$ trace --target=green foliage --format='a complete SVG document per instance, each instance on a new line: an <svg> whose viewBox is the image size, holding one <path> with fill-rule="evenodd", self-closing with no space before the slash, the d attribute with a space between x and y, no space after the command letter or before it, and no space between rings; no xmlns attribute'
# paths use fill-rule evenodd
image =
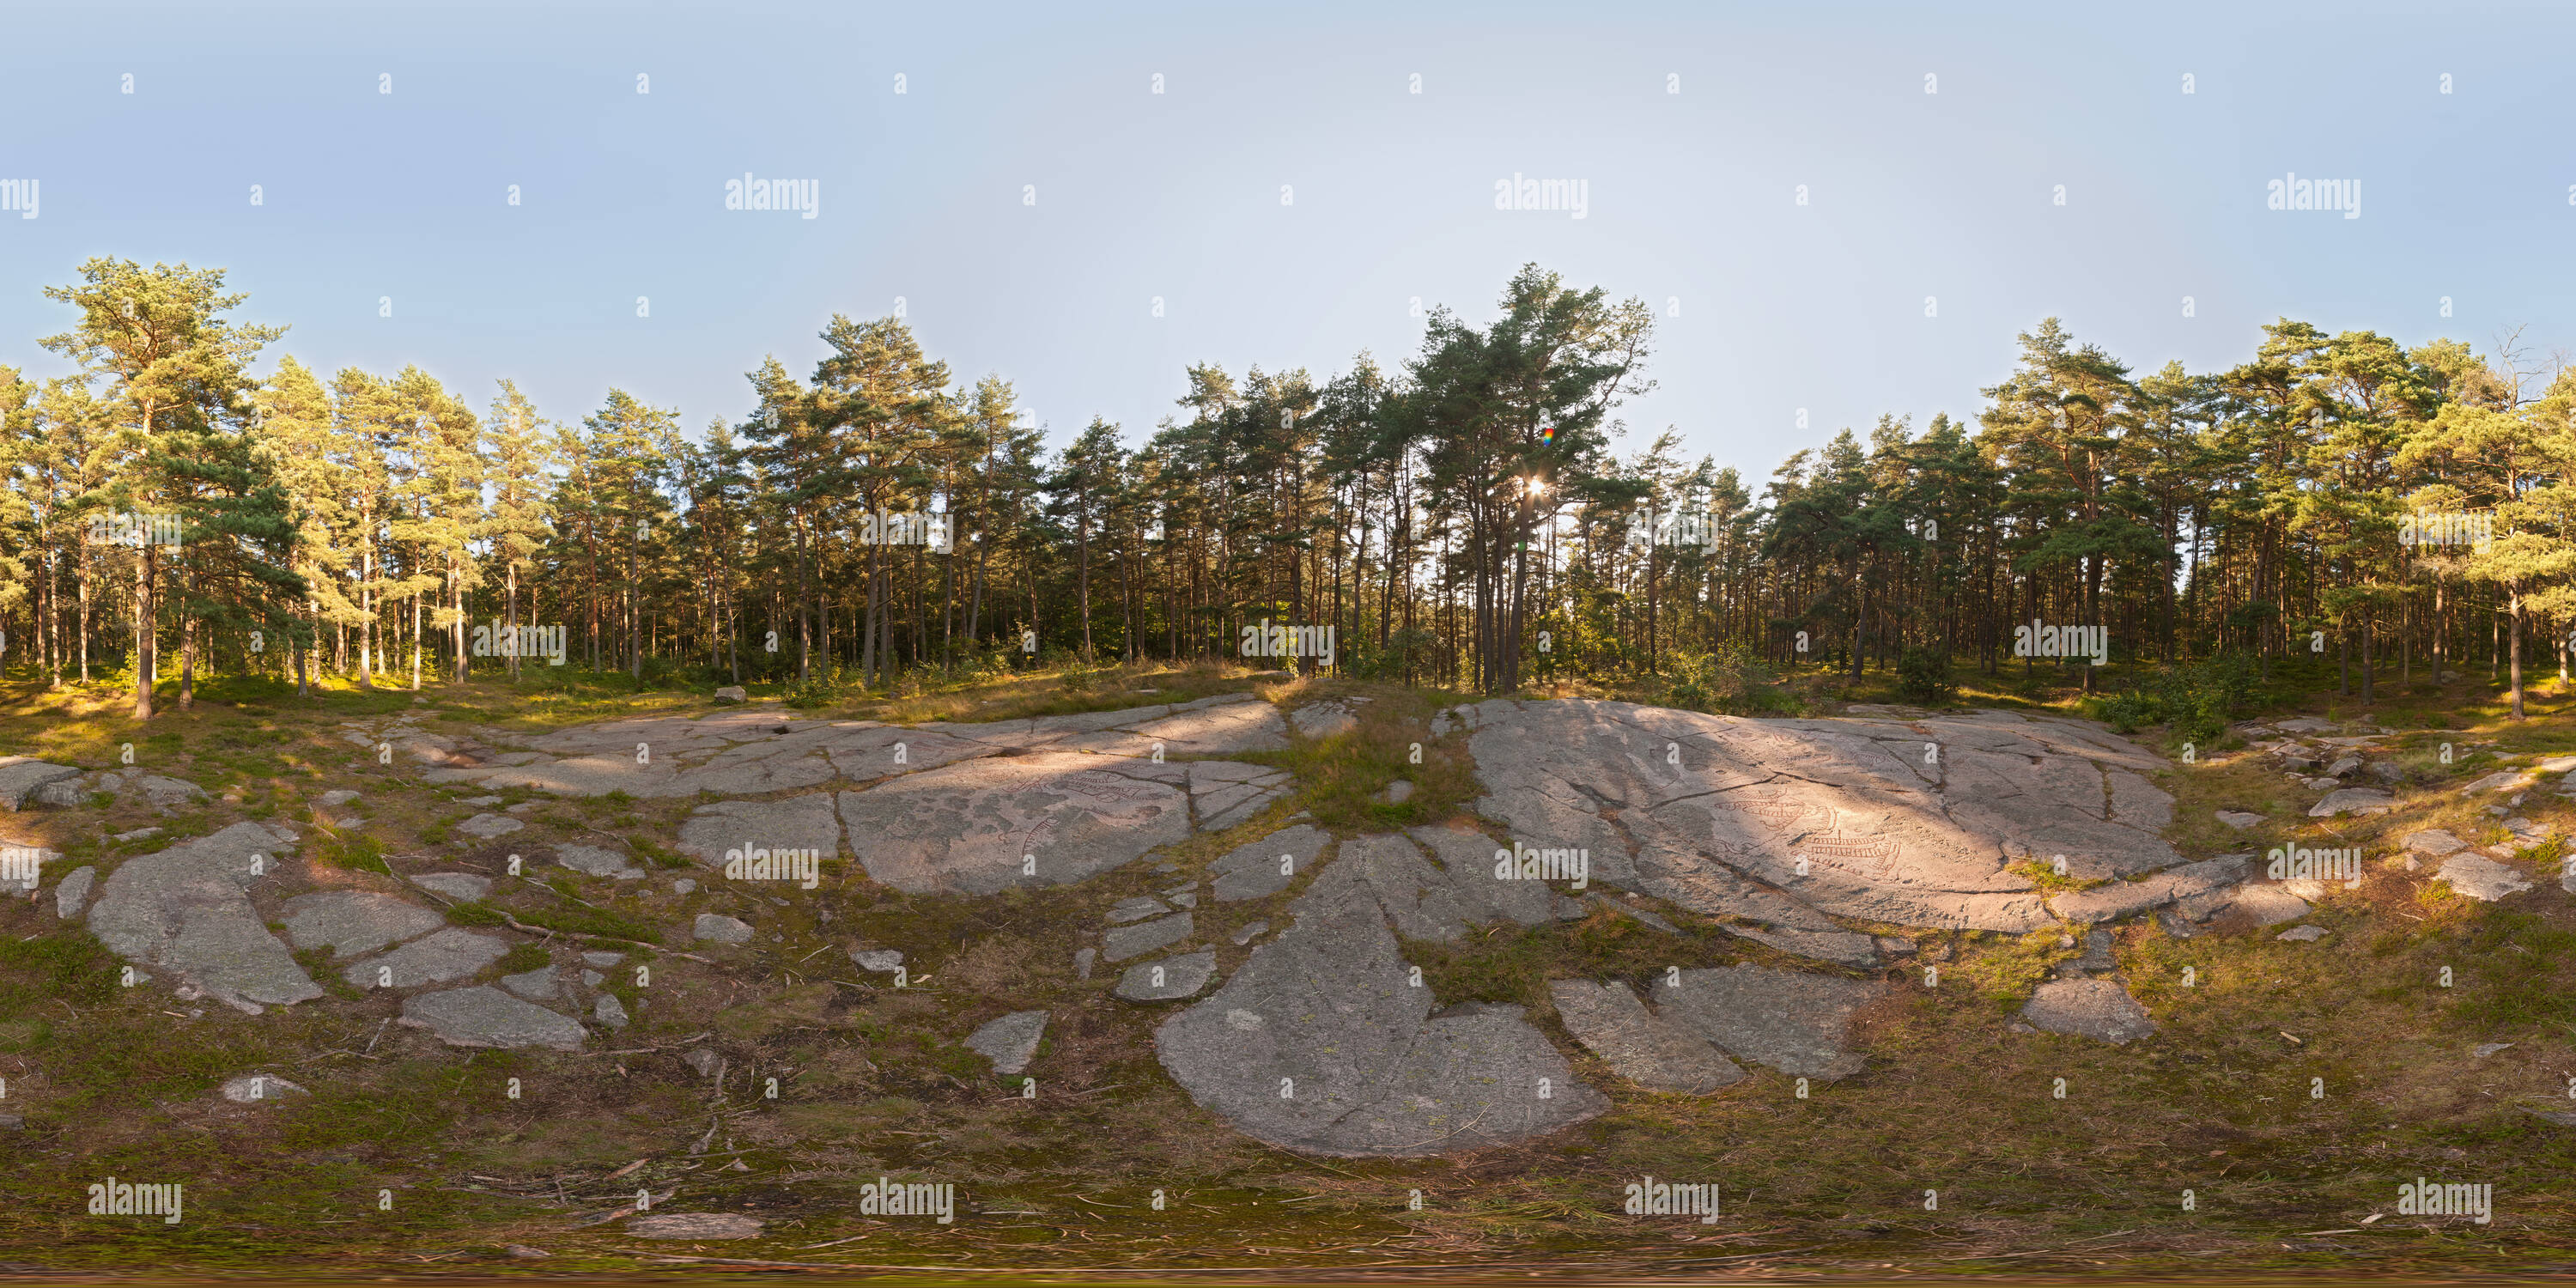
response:
<svg viewBox="0 0 2576 1288"><path fill-rule="evenodd" d="M1772 674L1741 644L1729 644L1711 653L1681 655L1676 659L1666 695L1668 705L1711 714L1754 715L1794 712L1800 705L1796 699L1774 687Z"/></svg>
<svg viewBox="0 0 2576 1288"><path fill-rule="evenodd" d="M2229 721L2253 709L2263 693L2259 674L2252 657L2237 651L2193 666L2161 668L2136 687L2088 703L2088 714L2125 734L2153 725L2166 725L2175 740L2205 743L2220 737Z"/></svg>

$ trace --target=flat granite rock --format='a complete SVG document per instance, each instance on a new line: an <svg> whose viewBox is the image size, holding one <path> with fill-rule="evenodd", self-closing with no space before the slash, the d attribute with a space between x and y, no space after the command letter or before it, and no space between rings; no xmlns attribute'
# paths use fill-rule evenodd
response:
<svg viewBox="0 0 2576 1288"><path fill-rule="evenodd" d="M1322 701L1303 706L1290 713L1289 722L1301 736L1321 740L1356 728L1357 720L1346 704L1336 701Z"/></svg>
<svg viewBox="0 0 2576 1288"><path fill-rule="evenodd" d="M24 756L0 756L0 808L16 811L25 807L39 788L79 777L82 771L75 767L59 765Z"/></svg>
<svg viewBox="0 0 2576 1288"><path fill-rule="evenodd" d="M2108 879L2179 866L2184 859L2157 833L2171 818L2171 799L2146 778L2163 759L2086 721L1998 712L1918 718L1755 720L1591 700L1496 701L1447 712L1467 727L1485 794L1476 811L1506 826L1514 843L1587 850L1593 881L1649 893L1696 912L1736 918L1794 950L1859 963L1875 961L1866 936L1847 938L1832 916L1933 928L2028 932L2052 920L2039 891L2010 865L2065 854L2072 876Z"/></svg>
<svg viewBox="0 0 2576 1288"><path fill-rule="evenodd" d="M2215 813L2219 822L2235 830L2246 830L2267 821L2266 815L2243 811L2220 810Z"/></svg>
<svg viewBox="0 0 2576 1288"><path fill-rule="evenodd" d="M702 806L683 822L675 849L710 867L721 867L729 850L815 850L826 861L841 855L841 824L830 792L813 794L763 801L724 801Z"/></svg>
<svg viewBox="0 0 2576 1288"><path fill-rule="evenodd" d="M1170 906L1151 896L1135 896L1119 900L1106 915L1106 920L1113 925L1164 915L1172 911Z"/></svg>
<svg viewBox="0 0 2576 1288"><path fill-rule="evenodd" d="M1141 963L1126 970L1114 991L1116 996L1128 1001L1141 1002L1177 1000L1194 996L1214 974L1216 963L1214 950L1205 950L1152 963Z"/></svg>
<svg viewBox="0 0 2576 1288"><path fill-rule="evenodd" d="M481 813L457 824L454 830L467 836L482 840L491 840L522 829L525 825L521 819L499 814Z"/></svg>
<svg viewBox="0 0 2576 1288"><path fill-rule="evenodd" d="M1741 1080L1745 1072L1703 1039L1649 1012L1625 983L1559 979L1550 983L1551 1001L1568 1032L1588 1050L1611 1065L1620 1076L1650 1091L1704 1095Z"/></svg>
<svg viewBox="0 0 2576 1288"><path fill-rule="evenodd" d="M837 797L841 817L851 837L862 838L857 857L873 879L909 893L991 894L1010 887L1068 885L1131 862L1153 848L1183 842L1192 832L1184 766L1101 756L1043 752L1024 756L975 760L894 778L865 791L845 792ZM1027 875L1025 859L1034 856L1035 875Z"/></svg>
<svg viewBox="0 0 2576 1288"><path fill-rule="evenodd" d="M2434 878L2448 883L2455 892L2472 899L2492 902L2535 887L2520 871L2508 865L2471 853L2460 853L2447 857Z"/></svg>
<svg viewBox="0 0 2576 1288"><path fill-rule="evenodd" d="M407 988L465 978L492 964L508 952L509 943L497 937L452 927L372 959L355 962L344 970L343 979L359 988L386 987ZM390 970L390 982L386 981L382 972Z"/></svg>
<svg viewBox="0 0 2576 1288"><path fill-rule="evenodd" d="M1282 829L1233 849L1209 865L1214 897L1221 902L1265 897L1287 887L1297 875L1309 871L1332 839L1328 833L1309 825L1301 824Z"/></svg>
<svg viewBox="0 0 2576 1288"><path fill-rule="evenodd" d="M2024 1022L2043 1031L2089 1037L2118 1045L2153 1034L2158 1027L2118 980L2109 976L2083 976L2054 980L2041 984L2019 1015Z"/></svg>
<svg viewBox="0 0 2576 1288"><path fill-rule="evenodd" d="M555 862L559 865L592 876L615 880L641 879L647 874L622 853L602 847L567 843L556 848Z"/></svg>
<svg viewBox="0 0 2576 1288"><path fill-rule="evenodd" d="M2236 888L2232 895L2226 897L2223 907L2227 911L2251 916L2259 928L2292 921L2309 914L2310 904L2282 884L2250 883Z"/></svg>
<svg viewBox="0 0 2576 1288"><path fill-rule="evenodd" d="M1186 940L1194 933L1193 915L1186 910L1175 915L1152 921L1114 927L1104 934L1101 955L1110 962L1121 961Z"/></svg>
<svg viewBox="0 0 2576 1288"><path fill-rule="evenodd" d="M205 803L208 798L204 790L192 782L161 775L136 773L127 775L127 785L142 791L150 804L165 811L182 806Z"/></svg>
<svg viewBox="0 0 2576 1288"><path fill-rule="evenodd" d="M2410 852L2436 858L2447 856L2468 848L2465 842L2446 830L2434 829L2424 829L2410 834L2402 840L2405 847Z"/></svg>
<svg viewBox="0 0 2576 1288"><path fill-rule="evenodd" d="M111 951L137 964L159 967L239 1010L256 1015L266 1004L293 1004L323 995L265 923L246 895L254 866L274 867L274 857L292 846L262 824L246 822L125 861L106 877L86 919L91 932Z"/></svg>
<svg viewBox="0 0 2576 1288"><path fill-rule="evenodd" d="M2342 788L2329 792L2307 811L2310 817L2330 817L2348 813L2365 814L2385 813L2395 808L2395 798L2384 790L2364 788Z"/></svg>
<svg viewBox="0 0 2576 1288"><path fill-rule="evenodd" d="M407 1026L429 1029L446 1044L463 1047L506 1048L545 1046L563 1050L577 1049L587 1036L580 1024L570 1018L522 1000L489 985L412 995L404 1000L399 1021Z"/></svg>
<svg viewBox="0 0 2576 1288"><path fill-rule="evenodd" d="M1011 1013L997 1018L979 1027L962 1043L991 1061L996 1072L1003 1074L1022 1074L1035 1056L1048 1019L1048 1011L1035 1010Z"/></svg>
<svg viewBox="0 0 2576 1288"><path fill-rule="evenodd" d="M562 991L555 970L551 965L522 973L504 976L498 982L500 986L521 997L533 1001L544 1001L556 999Z"/></svg>
<svg viewBox="0 0 2576 1288"><path fill-rule="evenodd" d="M481 900L488 895L491 885L490 878L472 874L439 872L418 874L410 878L413 884L448 898L468 902Z"/></svg>
<svg viewBox="0 0 2576 1288"><path fill-rule="evenodd" d="M1835 1079L1860 1072L1864 1058L1845 1049L1850 1019L1861 1006L1885 992L1883 984L1739 963L1735 968L1683 969L1678 987L1656 988L1659 1013L1666 1021L1706 1040L1736 1059L1755 1061L1788 1075Z"/></svg>
<svg viewBox="0 0 2576 1288"><path fill-rule="evenodd" d="M353 957L428 933L447 924L439 912L386 894L358 891L332 891L298 896L286 902L284 920L290 942L298 950L328 945L338 957Z"/></svg>
<svg viewBox="0 0 2576 1288"><path fill-rule="evenodd" d="M1159 1059L1197 1103L1249 1136L1285 1148L1335 1156L1423 1156L1524 1139L1597 1116L1608 1102L1576 1078L1554 1046L1511 1005L1464 1005L1438 1011L1430 988L1413 986L1393 931L1357 863L1327 863L1292 907L1296 924L1257 950L1217 992L1168 1019L1155 1032Z"/></svg>

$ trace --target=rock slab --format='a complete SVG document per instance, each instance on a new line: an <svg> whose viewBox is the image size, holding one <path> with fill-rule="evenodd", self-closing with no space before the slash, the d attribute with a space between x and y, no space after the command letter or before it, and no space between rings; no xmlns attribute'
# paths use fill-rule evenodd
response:
<svg viewBox="0 0 2576 1288"><path fill-rule="evenodd" d="M996 1072L1002 1074L1021 1074L1034 1058L1048 1019L1048 1011L1035 1010L1011 1013L997 1018L979 1027L964 1040L964 1045L990 1059Z"/></svg>
<svg viewBox="0 0 2576 1288"><path fill-rule="evenodd" d="M584 1030L572 1019L514 997L496 988L482 986L413 995L404 1000L400 1020L407 1026L429 1029L450 1046L512 1048L544 1046L565 1050L577 1049L585 1038Z"/></svg>
<svg viewBox="0 0 2576 1288"><path fill-rule="evenodd" d="M1551 1001L1568 1031L1584 1047L1610 1064L1619 1075L1648 1090L1685 1094L1705 1094L1742 1080L1744 1072L1706 1041L1650 1012L1625 983L1559 979L1550 983Z"/></svg>
<svg viewBox="0 0 2576 1288"><path fill-rule="evenodd" d="M242 822L215 833L125 861L106 878L86 920L91 931L108 949L137 964L163 968L229 1005L255 1015L266 1004L291 1004L323 996L283 943L267 931L264 921L246 895L254 866L269 867L282 847L277 835L258 823Z"/></svg>

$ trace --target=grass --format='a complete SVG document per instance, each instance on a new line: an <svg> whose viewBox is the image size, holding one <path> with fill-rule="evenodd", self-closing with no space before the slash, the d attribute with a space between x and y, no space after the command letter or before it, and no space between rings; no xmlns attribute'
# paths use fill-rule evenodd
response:
<svg viewBox="0 0 2576 1288"><path fill-rule="evenodd" d="M2012 1030L2013 1011L2067 949L2054 929L2027 936L1927 933L1857 1023L1863 1073L1807 1088L1763 1067L1710 1097L1653 1095L1614 1078L1551 1018L1550 979L1618 979L1645 990L1668 969L1790 960L1670 907L1674 938L1602 909L1574 922L1484 928L1452 944L1405 943L1435 1001L1518 1004L1608 1103L1600 1117L1548 1138L1441 1159L1302 1159L1226 1131L1159 1068L1151 1032L1172 1009L1111 1001L1115 970L1076 979L1071 953L1116 899L1161 890L1301 809L1338 836L1461 820L1478 793L1464 739L1428 739L1428 718L1456 696L1336 680L1257 679L1240 669L1137 666L1026 674L887 697L838 693L818 712L882 720L979 719L1139 706L1245 689L1286 705L1361 698L1354 730L1254 757L1297 775L1296 791L1241 828L1170 848L1177 874L1133 864L1075 887L969 899L903 894L844 864L765 922L760 942L684 956L640 950L606 976L635 1019L607 1055L451 1050L398 1023L399 999L361 994L250 1015L115 982L120 962L36 903L0 903L0 1073L28 1127L0 1142L33 1164L0 1174L0 1234L18 1258L81 1272L143 1267L379 1274L517 1271L502 1243L548 1247L547 1272L626 1274L654 1267L614 1225L568 1233L567 1213L678 1185L692 1210L752 1210L772 1221L767 1238L698 1254L936 1267L1443 1263L1636 1265L1824 1245L1770 1265L1850 1276L1908 1270L2091 1274L2329 1271L2348 1276L2524 1268L2559 1260L2576 1206L2576 1134L2519 1111L2576 1071L2576 910L2547 847L2518 858L2539 888L2504 906L2479 905L2379 861L2412 829L2440 825L2482 845L2504 835L2482 809L2442 791L2508 758L2576 748L2563 694L2534 692L2535 721L2510 726L2483 681L2382 697L2370 719L2406 731L2404 809L2379 819L2308 820L2312 793L2229 748L2163 774L2186 855L2352 843L2373 857L2360 889L2328 891L2311 918L2330 938L2296 945L2246 926L2174 940L2145 925L2118 929L2120 970L2161 1031L2122 1048ZM195 708L136 731L113 693L0 686L0 736L12 748L106 768L131 740L145 769L237 784L246 800L177 824L128 802L23 816L102 865L267 807L306 833L315 883L379 889L387 873L458 863L497 875L502 857L613 825L652 866L686 864L667 843L695 802L601 799L560 806L497 846L461 849L438 826L456 807L336 737L339 722L403 713L532 733L589 718L711 710L706 694L575 679L551 688L493 683L372 693L209 682ZM571 883L597 909L500 877L489 901L449 906L451 923L632 940L737 896ZM174 1228L63 1216L65 1173L186 1179L208 1216ZM2393 1218L2360 1228L2412 1176L2493 1181L2506 1216L2486 1229ZM1031 1007L1051 1012L1035 1102L956 1044L983 1020ZM1618 1216L1620 1185L1639 1176L1721 1181L1730 1214L1713 1227ZM957 1183L957 1226L859 1221L855 1187L881 1173ZM1256 919L1281 927L1301 888L1195 911L1227 977L1250 956L1230 935ZM2076 689L2043 666L2032 678L1960 674L1969 702L2071 712ZM2362 709L2283 665L2271 713L2359 719ZM1806 702L1893 701L1893 674L1853 683L1808 671L1787 678ZM265 1068L313 1089L254 1109L214 1099L220 1081ZM307 826L309 797L335 786L364 791L365 825L332 835ZM921 984L899 991L848 963L850 946L899 947ZM721 1087L676 1059L685 1038L729 1061ZM555 954L516 935L502 970L536 969ZM2242 834L2210 817L2222 805L2270 816ZM113 847L101 836L153 824L169 832ZM2553 797L2524 812L2570 822Z"/></svg>

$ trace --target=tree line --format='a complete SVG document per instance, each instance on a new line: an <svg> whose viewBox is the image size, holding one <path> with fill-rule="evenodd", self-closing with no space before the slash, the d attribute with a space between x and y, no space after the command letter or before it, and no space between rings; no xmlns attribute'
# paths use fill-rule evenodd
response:
<svg viewBox="0 0 2576 1288"><path fill-rule="evenodd" d="M828 320L825 357L802 378L773 357L750 373L744 414L686 434L679 415L615 388L576 422L550 420L507 379L480 411L425 371L315 373L287 355L252 373L285 329L239 321L222 272L97 258L46 294L76 315L39 345L78 364L75 374L35 382L1 366L0 665L48 683L130 682L142 718L163 681L188 705L200 671L383 685L555 665L518 645L525 627L561 628L570 666L647 683L765 682L811 691L874 690L1061 661L1232 658L1247 626L1332 627L1335 673L1500 694L1569 679L1631 679L1718 657L1830 671L2058 665L2090 692L2097 658L2030 646L2062 627L2101 627L2105 662L2332 656L2346 688L2480 664L2508 675L2517 715L2531 651L2565 654L2576 607L2576 369L2541 370L2508 336L2490 356L2452 339L2418 346L2281 319L2238 367L2139 373L2045 319L1971 421L1891 415L1789 456L1756 490L1733 469L1683 458L1671 429L1623 455L1621 405L1651 388L1652 311L1529 265L1512 277L1488 323L1435 309L1417 352L1390 370L1364 352L1334 375L1192 366L1174 410L1145 434L1097 418L1054 451L997 374L968 381L928 356L901 317Z"/></svg>

